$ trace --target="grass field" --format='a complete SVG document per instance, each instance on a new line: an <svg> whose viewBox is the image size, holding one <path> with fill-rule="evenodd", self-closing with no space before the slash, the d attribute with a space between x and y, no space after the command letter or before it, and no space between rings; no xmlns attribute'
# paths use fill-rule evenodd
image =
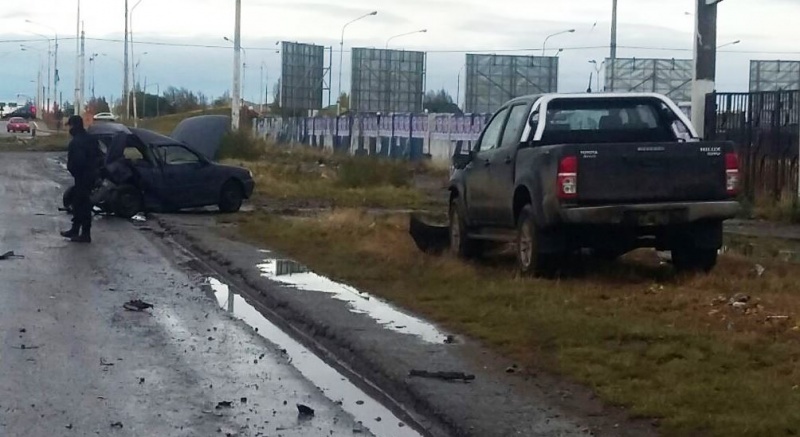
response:
<svg viewBox="0 0 800 437"><path fill-rule="evenodd" d="M468 335L530 369L544 368L590 386L606 401L629 407L632 415L658 419L665 436L767 436L800 434L800 327L796 324L800 308L800 268L786 252L797 252L784 241L729 237L719 267L710 275L678 276L651 251L639 251L614 264L585 260L576 261L573 273L556 281L519 277L510 258L499 253L480 263L466 263L446 256L433 258L418 251L408 234L408 215L383 211L378 215L372 208L444 210L444 204L431 196L447 178L446 171L430 167L336 156L305 148L278 149L267 147L261 160L249 163L258 180L257 212L239 215L239 236L291 256L319 272L388 299L460 333ZM325 206L322 212L294 216L265 212L267 207L284 204ZM420 174L430 179L421 189ZM731 304L734 297L746 302Z"/></svg>

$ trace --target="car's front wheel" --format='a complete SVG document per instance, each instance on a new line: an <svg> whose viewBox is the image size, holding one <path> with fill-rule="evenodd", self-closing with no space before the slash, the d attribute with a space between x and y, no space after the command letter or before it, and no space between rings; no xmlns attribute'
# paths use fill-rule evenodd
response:
<svg viewBox="0 0 800 437"><path fill-rule="evenodd" d="M218 206L221 212L226 213L232 213L237 212L240 210L244 200L244 194L240 183L234 180L228 180L223 186L220 193L220 197Z"/></svg>
<svg viewBox="0 0 800 437"><path fill-rule="evenodd" d="M143 202L141 192L133 186L124 186L116 189L111 206L115 215L123 218L130 219L143 210Z"/></svg>
<svg viewBox="0 0 800 437"><path fill-rule="evenodd" d="M466 224L466 220L461 209L458 198L456 198L451 201L449 213L449 217L450 249L452 254L460 258L468 259L479 257L482 251L482 242L469 238Z"/></svg>

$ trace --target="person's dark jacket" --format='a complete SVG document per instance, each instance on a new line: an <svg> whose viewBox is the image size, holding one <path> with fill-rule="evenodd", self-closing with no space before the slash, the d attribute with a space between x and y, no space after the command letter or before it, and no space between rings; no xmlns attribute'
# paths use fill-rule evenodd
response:
<svg viewBox="0 0 800 437"><path fill-rule="evenodd" d="M76 132L68 146L68 161L67 165L69 173L73 176L77 185L92 186L99 177L100 170L103 160L98 141L83 130Z"/></svg>

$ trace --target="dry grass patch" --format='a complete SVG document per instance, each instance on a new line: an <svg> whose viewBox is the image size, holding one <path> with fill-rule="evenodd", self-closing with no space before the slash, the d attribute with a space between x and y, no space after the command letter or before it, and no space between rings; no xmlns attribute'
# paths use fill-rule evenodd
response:
<svg viewBox="0 0 800 437"><path fill-rule="evenodd" d="M36 138L26 137L8 137L0 138L0 152L58 152L67 151L68 145L70 141L70 136L66 133L59 133L46 136L37 136Z"/></svg>
<svg viewBox="0 0 800 437"><path fill-rule="evenodd" d="M376 216L353 210L336 210L313 219L292 219L262 214L241 215L240 229L244 236L302 261L317 271L382 296L454 330L486 343L525 367L542 366L590 385L606 400L629 407L634 415L660 418L665 435L707 435L712 436L791 435L800 432L800 342L796 318L800 311L800 298L796 284L800 281L797 265L771 260L761 262L767 270L759 277L751 260L735 255L723 256L719 268L709 276L676 276L669 267L661 266L653 252L639 252L616 264L588 264L584 272L558 281L517 278L513 263L499 256L478 264L468 264L446 257L431 257L419 253L407 233L406 216ZM728 299L739 292L752 297L740 310L728 304Z"/></svg>
<svg viewBox="0 0 800 437"><path fill-rule="evenodd" d="M430 204L428 197L414 186L414 180L416 175L440 175L441 170L434 169L426 164L415 164L395 160L334 154L304 146L287 147L262 144L264 154L260 160L247 162L235 161L252 170L256 181L255 203L268 206L278 203L287 203L299 206L317 206L395 208L424 208Z"/></svg>

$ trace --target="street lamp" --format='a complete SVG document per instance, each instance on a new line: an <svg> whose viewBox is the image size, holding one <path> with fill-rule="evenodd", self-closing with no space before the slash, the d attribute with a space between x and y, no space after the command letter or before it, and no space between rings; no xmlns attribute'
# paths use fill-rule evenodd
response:
<svg viewBox="0 0 800 437"><path fill-rule="evenodd" d="M564 50L563 48L559 48L556 53L555 56L555 57L559 57L560 55Z"/></svg>
<svg viewBox="0 0 800 437"><path fill-rule="evenodd" d="M573 33L577 30L573 29L558 32L547 36L544 41L543 43L542 50L542 55L544 58L546 51L546 45L548 40L553 37L564 34L569 33Z"/></svg>
<svg viewBox="0 0 800 437"><path fill-rule="evenodd" d="M34 32L29 32L32 34L40 37L46 40L48 44L48 52L46 89L43 94L43 98L39 105L44 106L44 112L49 111L51 75L51 66L52 48L51 43L52 39L50 37Z"/></svg>
<svg viewBox="0 0 800 437"><path fill-rule="evenodd" d="M36 51L38 56L37 81L30 81L36 84L36 91L37 89L34 105L41 110L42 103L42 99L40 98L41 92L42 71L43 64L41 56L42 50L29 47L21 44L20 49L22 51Z"/></svg>
<svg viewBox="0 0 800 437"><path fill-rule="evenodd" d="M741 43L741 40L737 40L732 42L731 42L718 46L717 49L718 49L730 46L737 45Z"/></svg>
<svg viewBox="0 0 800 437"><path fill-rule="evenodd" d="M58 32L54 28L26 19L25 22L31 24L46 28L54 33L54 62L53 89L53 105L55 106L58 101L58 82L60 81L58 69ZM48 107L49 105L49 96L48 98ZM48 40L49 43L49 37Z"/></svg>
<svg viewBox="0 0 800 437"><path fill-rule="evenodd" d="M588 62L594 65L594 66L596 73L596 82L597 84L596 91L600 92L600 74L605 63L605 61L600 62L599 64L596 60L592 60Z"/></svg>
<svg viewBox="0 0 800 437"><path fill-rule="evenodd" d="M344 37L346 28L351 24L368 17L377 15L379 11L374 11L364 15L352 20L344 25L342 29L340 43L340 60L338 82L338 90L339 96L337 99L337 115L341 115L341 105L342 83L342 77L344 45Z"/></svg>
<svg viewBox="0 0 800 437"><path fill-rule="evenodd" d="M416 31L395 35L391 37L387 40L385 48L388 49L390 42L394 39L401 37L415 34L420 33L427 33L427 29L422 29Z"/></svg>

